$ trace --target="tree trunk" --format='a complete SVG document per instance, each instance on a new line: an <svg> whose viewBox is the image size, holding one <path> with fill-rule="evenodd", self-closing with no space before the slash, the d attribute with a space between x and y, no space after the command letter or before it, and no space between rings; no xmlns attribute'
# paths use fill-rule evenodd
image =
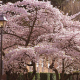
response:
<svg viewBox="0 0 80 80"><path fill-rule="evenodd" d="M36 66L35 62L31 61L33 63L31 64L26 64L29 66L33 66L33 72L29 79L30 80L32 80L34 77L36 73Z"/></svg>

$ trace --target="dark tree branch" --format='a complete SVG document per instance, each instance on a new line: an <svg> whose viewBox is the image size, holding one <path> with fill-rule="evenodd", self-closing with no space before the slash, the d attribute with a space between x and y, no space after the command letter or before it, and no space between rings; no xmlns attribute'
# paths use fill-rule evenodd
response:
<svg viewBox="0 0 80 80"><path fill-rule="evenodd" d="M16 43L14 43L14 44L4 48L2 49L4 50L17 45L24 46L26 46L24 44Z"/></svg>
<svg viewBox="0 0 80 80"><path fill-rule="evenodd" d="M26 45L27 47L30 41L31 36L33 31L34 26L37 19L37 9L36 12L36 16L33 22L33 24L30 28L30 32L28 38L26 42Z"/></svg>
<svg viewBox="0 0 80 80"><path fill-rule="evenodd" d="M59 74L57 69L55 68L51 69L54 71L55 71L56 76L56 80L59 80Z"/></svg>
<svg viewBox="0 0 80 80"><path fill-rule="evenodd" d="M54 71L55 71L56 76L56 80L59 80L59 75L58 71L54 66L54 64L55 60L53 58L52 63L49 67L51 69Z"/></svg>
<svg viewBox="0 0 80 80"><path fill-rule="evenodd" d="M65 67L65 69L73 64L73 62L69 64Z"/></svg>
<svg viewBox="0 0 80 80"><path fill-rule="evenodd" d="M26 64L29 66L34 66L31 64Z"/></svg>
<svg viewBox="0 0 80 80"><path fill-rule="evenodd" d="M33 72L29 80L32 80L36 73L36 66L35 62L32 61L33 68Z"/></svg>
<svg viewBox="0 0 80 80"><path fill-rule="evenodd" d="M5 56L5 54L3 50L2 51L2 55Z"/></svg>
<svg viewBox="0 0 80 80"><path fill-rule="evenodd" d="M26 41L26 39L19 36L15 34L9 33L5 31L4 30L4 34L8 34L16 37L25 41Z"/></svg>
<svg viewBox="0 0 80 80"><path fill-rule="evenodd" d="M64 80L64 71L65 73L64 66L64 60L66 59L62 59L62 69L61 80Z"/></svg>

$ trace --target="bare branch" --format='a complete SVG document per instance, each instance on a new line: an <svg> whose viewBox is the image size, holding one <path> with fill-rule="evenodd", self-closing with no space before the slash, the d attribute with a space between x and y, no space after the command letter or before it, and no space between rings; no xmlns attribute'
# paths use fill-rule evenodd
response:
<svg viewBox="0 0 80 80"><path fill-rule="evenodd" d="M9 33L5 31L4 30L4 34L8 34L16 37L25 41L26 41L26 39L19 36L15 34Z"/></svg>
<svg viewBox="0 0 80 80"><path fill-rule="evenodd" d="M12 47L16 45L25 46L24 44L16 43L14 43L14 44L4 48L2 49L4 50L8 48Z"/></svg>
<svg viewBox="0 0 80 80"><path fill-rule="evenodd" d="M65 67L65 69L73 64L73 62L69 64Z"/></svg>

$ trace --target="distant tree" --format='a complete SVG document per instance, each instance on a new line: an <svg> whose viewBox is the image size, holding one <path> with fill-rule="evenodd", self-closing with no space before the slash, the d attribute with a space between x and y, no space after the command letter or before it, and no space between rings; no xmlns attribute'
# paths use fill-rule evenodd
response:
<svg viewBox="0 0 80 80"><path fill-rule="evenodd" d="M65 14L68 13L70 15L72 15L79 12L80 10L80 1L74 0L76 1L69 1L63 8L63 10ZM79 20L80 22L80 15L76 17L75 20Z"/></svg>
<svg viewBox="0 0 80 80"><path fill-rule="evenodd" d="M51 5L53 5L53 6L58 8L62 10L63 10L63 5L64 1L67 1L65 0L38 0L41 1L51 1Z"/></svg>

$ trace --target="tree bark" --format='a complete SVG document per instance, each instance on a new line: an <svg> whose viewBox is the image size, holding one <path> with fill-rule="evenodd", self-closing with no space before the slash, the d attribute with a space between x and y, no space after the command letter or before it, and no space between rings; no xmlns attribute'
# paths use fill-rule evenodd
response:
<svg viewBox="0 0 80 80"><path fill-rule="evenodd" d="M32 80L34 77L36 73L36 66L35 62L31 61L33 63L31 64L26 64L29 66L33 66L33 72L29 79L30 80Z"/></svg>
<svg viewBox="0 0 80 80"><path fill-rule="evenodd" d="M54 71L55 71L56 76L56 80L59 80L59 74L57 69L55 67L54 69L54 64L55 60L52 60L52 64L48 67L51 69Z"/></svg>

